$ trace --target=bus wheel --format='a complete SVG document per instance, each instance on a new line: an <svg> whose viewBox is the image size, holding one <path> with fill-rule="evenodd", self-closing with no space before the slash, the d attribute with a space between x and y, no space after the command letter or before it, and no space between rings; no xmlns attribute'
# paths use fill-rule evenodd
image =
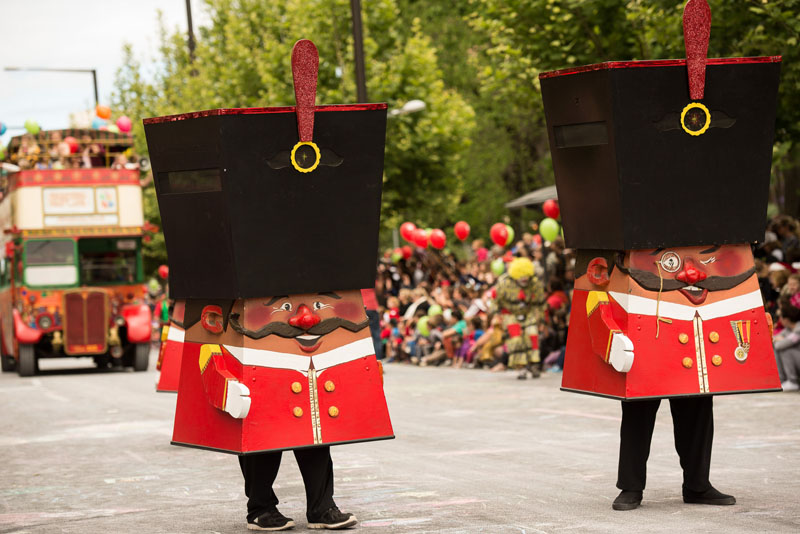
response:
<svg viewBox="0 0 800 534"><path fill-rule="evenodd" d="M148 342L135 344L135 350L134 361L133 365L134 371L147 371L149 361L150 345L149 341Z"/></svg>
<svg viewBox="0 0 800 534"><path fill-rule="evenodd" d="M36 359L34 346L30 344L19 344L19 354L18 371L19 375L25 377L34 375L36 371Z"/></svg>

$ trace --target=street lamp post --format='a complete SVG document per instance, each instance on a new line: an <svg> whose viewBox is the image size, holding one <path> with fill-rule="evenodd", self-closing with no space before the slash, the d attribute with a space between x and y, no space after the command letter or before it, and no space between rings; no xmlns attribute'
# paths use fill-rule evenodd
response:
<svg viewBox="0 0 800 534"><path fill-rule="evenodd" d="M96 69L75 69L55 68L33 67L5 67L4 71L24 71L47 72L56 72L79 73L91 73L93 77L94 97L96 106L99 104L99 98L97 78L97 73Z"/></svg>
<svg viewBox="0 0 800 534"><path fill-rule="evenodd" d="M354 42L354 53L357 96L358 103L367 103L367 98L363 46L363 34L361 12L361 4L360 0L351 0L352 25Z"/></svg>

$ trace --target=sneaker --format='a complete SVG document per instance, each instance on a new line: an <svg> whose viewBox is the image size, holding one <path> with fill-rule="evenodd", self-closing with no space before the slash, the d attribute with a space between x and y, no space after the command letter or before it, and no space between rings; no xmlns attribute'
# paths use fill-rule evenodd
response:
<svg viewBox="0 0 800 534"><path fill-rule="evenodd" d="M796 391L800 390L800 386L796 383L789 380L785 380L781 385L783 391Z"/></svg>
<svg viewBox="0 0 800 534"><path fill-rule="evenodd" d="M333 530L344 529L353 526L357 523L357 518L352 514L348 514L342 513L335 505L325 512L319 517L313 519L309 518L308 525L308 529L329 529Z"/></svg>
<svg viewBox="0 0 800 534"><path fill-rule="evenodd" d="M293 520L284 516L276 509L276 510L269 511L261 515L252 521L248 521L247 527L249 530L268 531L281 531L293 528L295 524Z"/></svg>
<svg viewBox="0 0 800 534"><path fill-rule="evenodd" d="M685 503L713 505L734 505L736 501L734 496L723 494L711 486L709 489L703 492L697 492L683 488L683 499Z"/></svg>
<svg viewBox="0 0 800 534"><path fill-rule="evenodd" d="M630 491L622 490L618 496L613 502L612 507L615 510L621 511L632 510L639 507L641 503L643 495L643 491Z"/></svg>

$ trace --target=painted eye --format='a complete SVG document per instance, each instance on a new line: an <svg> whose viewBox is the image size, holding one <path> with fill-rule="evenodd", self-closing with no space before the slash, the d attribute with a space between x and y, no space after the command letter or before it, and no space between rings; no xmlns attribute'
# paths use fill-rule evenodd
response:
<svg viewBox="0 0 800 534"><path fill-rule="evenodd" d="M282 304L278 309L282 311L292 311L292 305L290 302L286 302Z"/></svg>
<svg viewBox="0 0 800 534"><path fill-rule="evenodd" d="M325 306L322 302L318 301L314 301L312 305L314 311L319 310L325 307Z"/></svg>
<svg viewBox="0 0 800 534"><path fill-rule="evenodd" d="M681 265L681 260L677 253L669 251L663 254L660 260L661 267L667 272L672 273L677 272Z"/></svg>

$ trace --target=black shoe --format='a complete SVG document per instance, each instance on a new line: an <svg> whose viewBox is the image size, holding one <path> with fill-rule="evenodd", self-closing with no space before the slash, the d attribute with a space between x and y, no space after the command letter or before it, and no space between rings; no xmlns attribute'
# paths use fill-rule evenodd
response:
<svg viewBox="0 0 800 534"><path fill-rule="evenodd" d="M643 495L643 491L630 491L622 490L618 496L613 502L612 507L614 510L623 511L636 509L640 506Z"/></svg>
<svg viewBox="0 0 800 534"><path fill-rule="evenodd" d="M683 499L685 503L712 505L733 505L737 502L734 496L723 494L711 486L709 489L703 492L697 492L683 488Z"/></svg>
<svg viewBox="0 0 800 534"><path fill-rule="evenodd" d="M293 520L284 516L276 509L275 510L269 511L261 515L252 521L248 520L247 528L250 530L269 531L281 531L293 528L295 524Z"/></svg>
<svg viewBox="0 0 800 534"><path fill-rule="evenodd" d="M357 523L357 518L352 514L348 514L342 513L335 505L318 517L308 519L308 529L332 529L330 530L344 529L353 526Z"/></svg>

